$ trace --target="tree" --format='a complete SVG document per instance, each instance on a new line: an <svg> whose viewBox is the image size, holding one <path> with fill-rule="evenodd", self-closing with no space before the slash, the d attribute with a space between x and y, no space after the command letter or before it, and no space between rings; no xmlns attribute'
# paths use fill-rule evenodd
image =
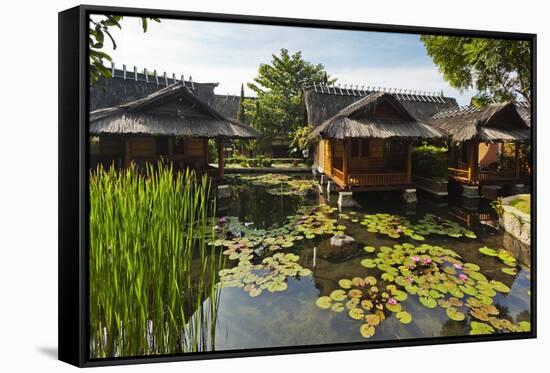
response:
<svg viewBox="0 0 550 373"><path fill-rule="evenodd" d="M305 126L299 127L293 132L290 145L291 147L301 151L307 150L314 142L314 140L310 138L310 135L313 130L313 126L306 125Z"/></svg>
<svg viewBox="0 0 550 373"><path fill-rule="evenodd" d="M102 77L107 78L111 77L111 72L104 64L104 60L112 62L110 55L102 51L106 36L110 39L113 49L117 49L117 45L109 30L110 28L115 27L122 29L121 22L124 16L107 15L102 19L90 19L89 36L89 50L90 64L89 68L90 74L90 83L94 84ZM147 32L148 26L148 20L152 20L159 23L161 19L153 18L141 17L141 21L143 32Z"/></svg>
<svg viewBox="0 0 550 373"><path fill-rule="evenodd" d="M484 105L492 101L524 101L531 102L531 50L529 41L448 36L421 35L420 39L425 45L427 52L450 85L462 91L466 89L475 88L479 93L471 99L474 105Z"/></svg>
<svg viewBox="0 0 550 373"><path fill-rule="evenodd" d="M238 117L237 118L240 122L245 123L246 121L245 108L245 104L244 99L245 101L244 88L244 84L241 84L240 98L239 105Z"/></svg>
<svg viewBox="0 0 550 373"><path fill-rule="evenodd" d="M282 136L291 138L294 131L304 125L304 112L302 100L302 86L307 84L320 83L333 84L336 80L329 77L322 64L313 64L303 59L300 51L290 54L287 49L281 49L279 55L273 54L271 63L259 65L258 74L252 82L246 85L258 96L255 100L245 99L244 104L246 116L250 118L250 123L262 132L263 136L260 142L260 148L269 143L273 138Z"/></svg>

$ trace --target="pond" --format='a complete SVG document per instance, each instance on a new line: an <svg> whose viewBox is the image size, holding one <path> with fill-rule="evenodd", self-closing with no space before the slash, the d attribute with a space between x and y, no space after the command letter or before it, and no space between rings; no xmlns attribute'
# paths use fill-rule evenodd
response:
<svg viewBox="0 0 550 373"><path fill-rule="evenodd" d="M309 176L293 178L269 175L259 176L235 176L231 182L232 198L217 203L218 235L214 245L224 251L225 263L219 274L217 320L212 346L216 350L263 348L480 334L526 332L530 327L530 250L498 228L498 218L488 203L481 201L475 209L462 207L460 202L421 197L416 205L405 205L396 193L366 193L356 197L357 206L339 211L336 205L337 194L320 193Z"/></svg>

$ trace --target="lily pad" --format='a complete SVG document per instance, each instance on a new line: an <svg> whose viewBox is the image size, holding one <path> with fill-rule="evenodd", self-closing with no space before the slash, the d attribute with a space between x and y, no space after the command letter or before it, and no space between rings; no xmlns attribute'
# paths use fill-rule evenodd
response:
<svg viewBox="0 0 550 373"><path fill-rule="evenodd" d="M326 296L321 296L316 300L316 304L319 308L326 309L330 308L332 305L332 300L330 297Z"/></svg>
<svg viewBox="0 0 550 373"><path fill-rule="evenodd" d="M348 279L342 279L338 281L339 286L343 289L350 289L352 285L352 281Z"/></svg>
<svg viewBox="0 0 550 373"><path fill-rule="evenodd" d="M330 294L330 298L335 301L344 301L346 298L346 292L343 290L342 290L338 289L340 290L335 290Z"/></svg>
<svg viewBox="0 0 550 373"><path fill-rule="evenodd" d="M498 256L498 252L490 248L485 246L486 247L479 248L479 252L485 255L491 256L495 257Z"/></svg>
<svg viewBox="0 0 550 373"><path fill-rule="evenodd" d="M373 336L375 333L375 328L372 326L366 323L361 325L360 330L361 335L365 338L369 338Z"/></svg>
<svg viewBox="0 0 550 373"><path fill-rule="evenodd" d="M403 301L407 299L408 295L406 292L399 290L395 290L393 291L392 292L392 296L398 301Z"/></svg>
<svg viewBox="0 0 550 373"><path fill-rule="evenodd" d="M362 300L360 304L366 310L371 310L374 306L373 302L371 300L365 299L366 300Z"/></svg>
<svg viewBox="0 0 550 373"><path fill-rule="evenodd" d="M527 332L531 331L531 323L527 321L522 321L518 323L522 331Z"/></svg>
<svg viewBox="0 0 550 373"><path fill-rule="evenodd" d="M267 290L271 292L277 292L286 290L288 286L286 282L280 281L273 281L267 288Z"/></svg>
<svg viewBox="0 0 550 373"><path fill-rule="evenodd" d="M496 280L491 280L490 282L493 286L494 290L495 290L501 293L509 293L511 290L508 286L501 282Z"/></svg>
<svg viewBox="0 0 550 373"><path fill-rule="evenodd" d="M375 314L370 314L365 316L365 320L368 325L375 326L381 323L379 322L381 321L379 316Z"/></svg>
<svg viewBox="0 0 550 373"><path fill-rule="evenodd" d="M386 308L390 311L396 313L401 311L402 307L400 303L393 304L387 303L386 304Z"/></svg>
<svg viewBox="0 0 550 373"><path fill-rule="evenodd" d="M251 297L255 297L259 296L262 292L262 289L259 288L255 288L253 289L249 292L249 296Z"/></svg>
<svg viewBox="0 0 550 373"><path fill-rule="evenodd" d="M478 292L476 288L472 286L467 284L464 284L459 286L459 289L464 293L471 296L476 296Z"/></svg>
<svg viewBox="0 0 550 373"><path fill-rule="evenodd" d="M363 292L359 289L350 289L347 294L348 297L353 299L354 298L361 298L363 294Z"/></svg>
<svg viewBox="0 0 550 373"><path fill-rule="evenodd" d="M501 269L502 272L506 274L514 276L518 273L516 268L513 268L505 267Z"/></svg>
<svg viewBox="0 0 550 373"><path fill-rule="evenodd" d="M472 321L470 324L470 335L477 335L490 334L494 333L494 329L492 326L485 323L475 322L477 321Z"/></svg>
<svg viewBox="0 0 550 373"><path fill-rule="evenodd" d="M463 321L465 318L465 314L454 307L450 307L446 309L446 313L448 317L452 320L457 321Z"/></svg>
<svg viewBox="0 0 550 373"><path fill-rule="evenodd" d="M375 261L371 259L362 259L360 263L361 265L367 268L375 268L377 265Z"/></svg>
<svg viewBox="0 0 550 373"><path fill-rule="evenodd" d="M437 301L434 299L430 297L423 296L418 298L421 304L428 308L435 308L437 305Z"/></svg>
<svg viewBox="0 0 550 373"><path fill-rule="evenodd" d="M356 320L359 320L364 318L364 313L363 309L359 308L354 308L350 310L349 311L348 313L350 317Z"/></svg>
<svg viewBox="0 0 550 373"><path fill-rule="evenodd" d="M401 311L397 313L396 312L396 317L401 323L405 324L409 324L412 320L412 315L409 313L405 311Z"/></svg>

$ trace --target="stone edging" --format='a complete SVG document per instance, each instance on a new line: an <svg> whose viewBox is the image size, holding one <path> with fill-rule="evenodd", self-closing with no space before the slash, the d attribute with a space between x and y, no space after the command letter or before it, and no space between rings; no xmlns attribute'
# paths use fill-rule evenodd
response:
<svg viewBox="0 0 550 373"><path fill-rule="evenodd" d="M531 215L524 213L509 204L510 202L515 199L525 195L526 194L517 194L502 199L502 206L503 212L499 220L500 225L510 234L522 242L527 245L531 245Z"/></svg>

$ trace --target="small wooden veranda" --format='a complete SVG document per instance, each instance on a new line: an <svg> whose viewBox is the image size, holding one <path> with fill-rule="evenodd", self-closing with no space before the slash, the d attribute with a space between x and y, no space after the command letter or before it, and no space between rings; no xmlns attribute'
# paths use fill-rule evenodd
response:
<svg viewBox="0 0 550 373"><path fill-rule="evenodd" d="M226 118L190 92L184 84L178 82L140 99L114 107L99 109L90 113L91 168L100 163L107 167L113 165L120 168L129 166L132 162L140 166L147 162L154 163L160 160L171 162L176 169L184 170L189 167L199 173L206 173L220 178L224 177L224 157L223 146L224 142L233 139L255 139L261 135L256 129L232 119ZM208 142L210 138L216 141L218 168L211 167L208 153Z"/></svg>
<svg viewBox="0 0 550 373"><path fill-rule="evenodd" d="M310 136L318 141L316 156L316 163L321 166L324 173L337 184L340 189L354 191L397 190L412 187L411 155L413 142L419 139L436 139L445 137L440 131L413 117L392 94L381 92L374 92L346 107L320 125L314 128Z"/></svg>
<svg viewBox="0 0 550 373"><path fill-rule="evenodd" d="M530 124L518 111L516 105L511 103L493 104L481 109L470 107L463 107L444 111L435 115L429 123L447 134L451 139L449 177L457 182L468 185L477 185L490 184L499 185L528 182L530 175L530 163L527 145L531 138Z"/></svg>

